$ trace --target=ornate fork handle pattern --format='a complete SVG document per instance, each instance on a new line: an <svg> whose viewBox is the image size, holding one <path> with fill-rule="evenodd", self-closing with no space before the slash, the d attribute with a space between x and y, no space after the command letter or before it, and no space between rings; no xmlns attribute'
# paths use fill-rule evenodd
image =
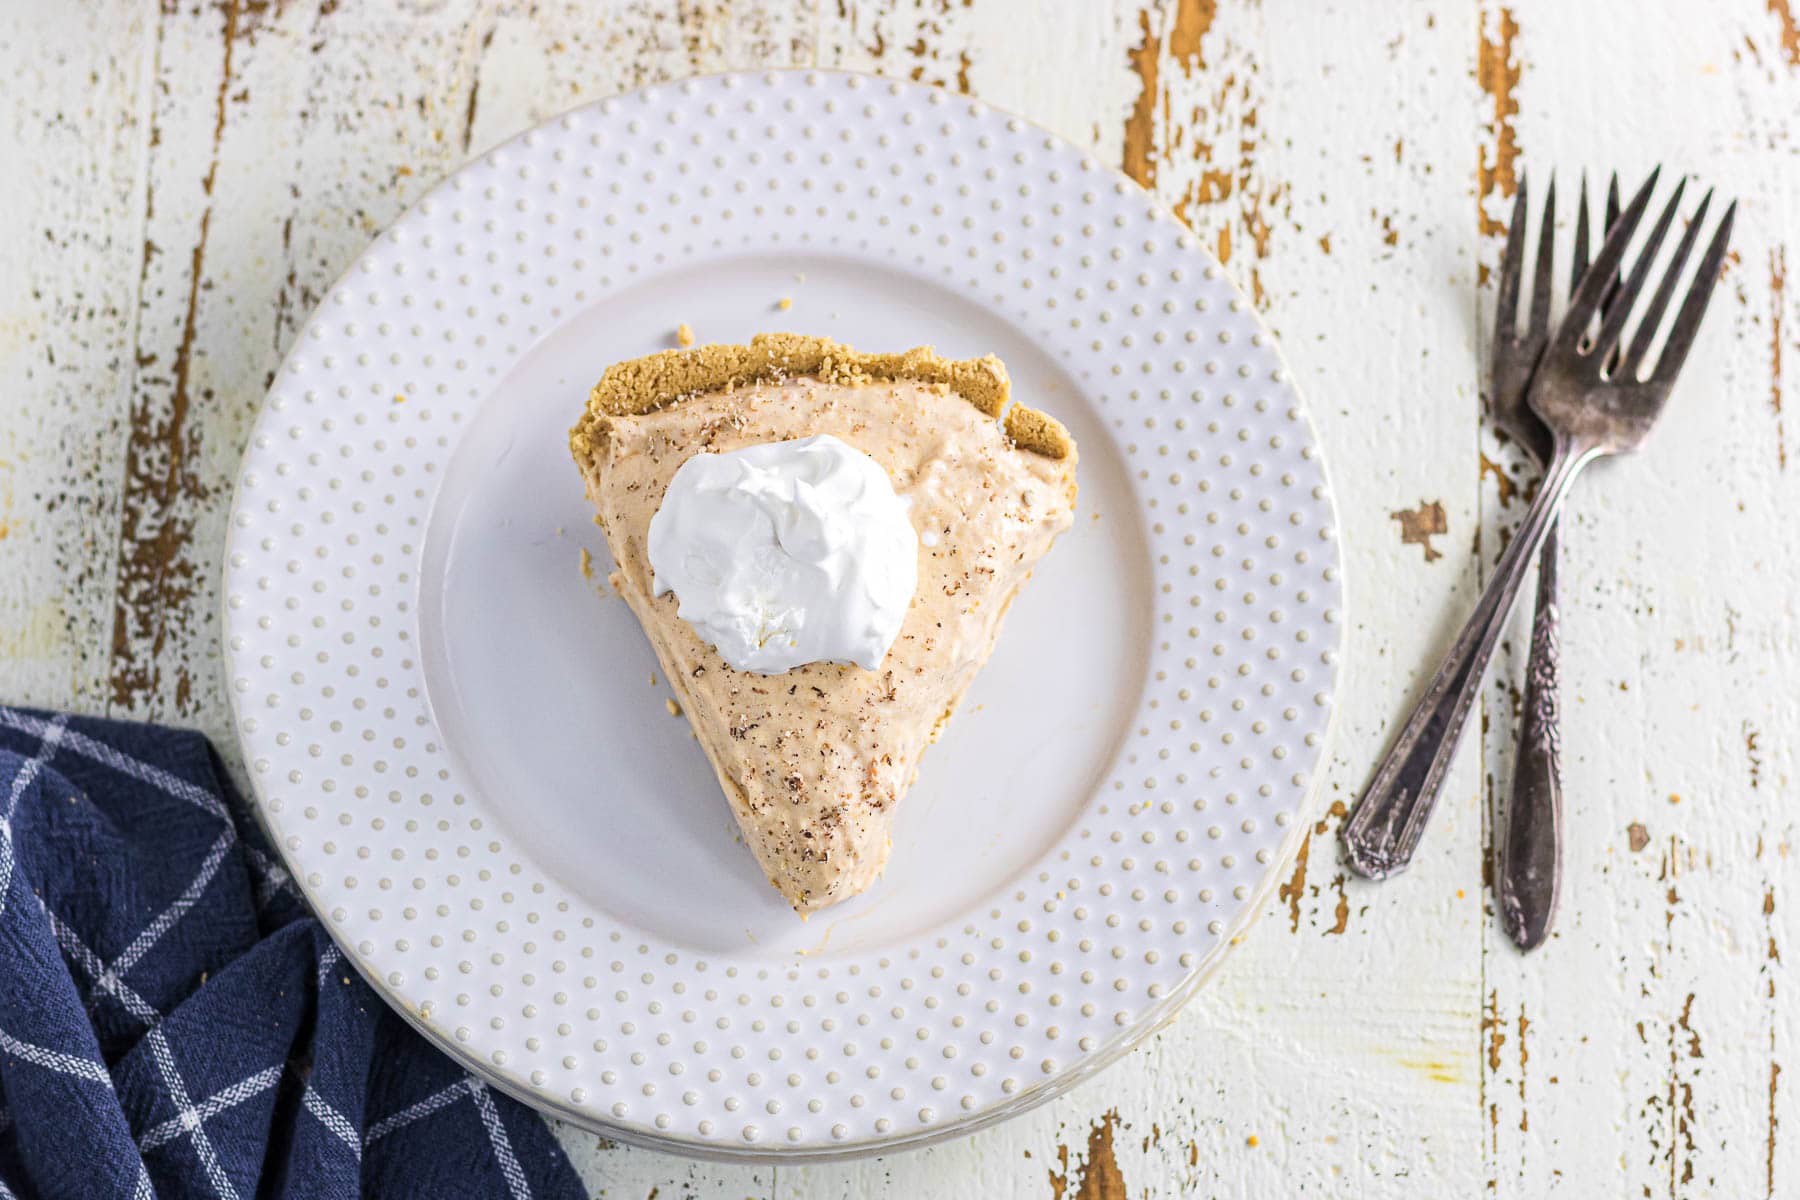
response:
<svg viewBox="0 0 1800 1200"><path fill-rule="evenodd" d="M1537 496L1457 640L1380 764L1341 834L1351 867L1366 878L1383 879L1404 869L1418 846L1490 659L1522 585L1579 471L1600 452L1598 447L1577 447L1560 441Z"/></svg>
<svg viewBox="0 0 1800 1200"><path fill-rule="evenodd" d="M1517 757L1501 847L1497 887L1501 921L1509 937L1523 950L1534 949L1547 938L1558 900L1562 835L1562 789L1560 780L1558 554L1557 525L1552 525L1540 554L1537 592Z"/></svg>

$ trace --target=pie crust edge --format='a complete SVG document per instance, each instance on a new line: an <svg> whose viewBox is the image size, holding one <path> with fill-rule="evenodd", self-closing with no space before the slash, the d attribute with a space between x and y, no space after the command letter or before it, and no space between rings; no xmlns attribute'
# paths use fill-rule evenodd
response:
<svg viewBox="0 0 1800 1200"><path fill-rule="evenodd" d="M572 456L585 471L601 454L609 418L642 415L698 395L794 377L809 377L832 383L855 384L901 379L944 385L996 421L1016 448L1064 464L1064 485L1073 501L1076 444L1064 426L1050 415L1017 403L1009 406L1010 380L1002 361L992 354L965 360L945 359L928 346L890 354L868 354L825 337L793 334L759 334L746 344L715 344L689 349L668 350L610 366L591 390L586 409L568 436Z"/></svg>

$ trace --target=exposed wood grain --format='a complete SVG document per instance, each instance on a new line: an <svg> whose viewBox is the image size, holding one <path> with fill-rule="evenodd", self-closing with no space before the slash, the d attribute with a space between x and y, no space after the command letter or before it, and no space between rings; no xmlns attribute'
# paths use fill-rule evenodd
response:
<svg viewBox="0 0 1800 1200"><path fill-rule="evenodd" d="M1784 306L1786 294L1786 267L1785 246L1778 245L1769 252L1769 287L1771 299L1769 325L1769 404L1775 419L1775 443L1778 463L1784 470L1787 464L1787 453L1783 415L1783 400Z"/></svg>
<svg viewBox="0 0 1800 1200"><path fill-rule="evenodd" d="M200 565L193 554L193 503L205 499L205 487L196 464L202 425L192 418L195 399L192 389L197 320L229 94L233 80L233 52L240 35L241 0L228 0L218 12L220 56L205 170L199 182L203 196L196 226L185 240L191 248L174 269L185 269L179 332L167 374L156 371L159 356L140 352L129 421L116 572L109 705L124 712L145 709L163 692L162 675L171 622L181 618L193 598ZM194 699L192 665L179 658L172 662L172 715L193 716ZM156 240L146 236L139 295L148 295L159 253ZM153 112L149 134L152 147L160 144L162 130ZM155 193L145 196L146 219L155 214Z"/></svg>
<svg viewBox="0 0 1800 1200"><path fill-rule="evenodd" d="M123 455L123 429L134 355L135 284L142 247L143 149L153 17L139 4L114 3L60 12L38 5L10 13L0 33L0 63L9 84L0 90L0 136L7 138L9 169L0 176L0 217L9 236L0 240L0 367L8 381L7 401L0 405L0 653L5 695L23 702L100 707L104 705L112 618L111 590Z"/></svg>
<svg viewBox="0 0 1800 1200"><path fill-rule="evenodd" d="M1057 1149L1058 1167L1049 1172L1050 1195L1059 1200L1127 1200L1128 1191L1117 1163L1113 1142L1118 1120L1117 1110L1109 1110L1093 1123L1088 1132L1085 1155L1072 1166L1067 1145L1059 1145Z"/></svg>
<svg viewBox="0 0 1800 1200"><path fill-rule="evenodd" d="M1235 252L1250 260L1240 276L1260 308L1268 305L1260 264L1269 256L1275 224L1291 214L1286 185L1271 175L1261 153L1266 141L1259 100L1259 37L1246 37L1245 5L1222 14L1217 3L1184 0L1139 11L1140 41L1130 50L1130 63L1139 91L1124 125L1122 169L1140 183L1162 193L1176 215L1193 225L1228 267ZM1179 185L1158 187L1159 173L1179 181Z"/></svg>
<svg viewBox="0 0 1800 1200"><path fill-rule="evenodd" d="M1424 560L1431 563L1444 556L1432 543L1432 537L1448 534L1448 522L1443 506L1439 501L1421 502L1416 508L1395 510L1390 516L1398 523L1401 542L1408 545L1417 545L1422 548Z"/></svg>
<svg viewBox="0 0 1800 1200"><path fill-rule="evenodd" d="M1520 28L1510 7L1499 7L1483 13L1484 30L1478 51L1476 77L1490 105L1477 173L1481 234L1505 233L1505 225L1489 214L1488 203L1492 197L1510 198L1516 190L1515 164L1519 153L1514 121L1518 113L1517 88L1522 71L1513 47ZM1493 26L1491 37L1485 26Z"/></svg>
<svg viewBox="0 0 1800 1200"><path fill-rule="evenodd" d="M1800 22L1797 22L1789 0L1767 0L1767 11L1775 16L1779 23L1781 48L1783 55L1790 66L1800 67Z"/></svg>
<svg viewBox="0 0 1800 1200"><path fill-rule="evenodd" d="M1138 93L1124 127L1123 135L1124 145L1121 170L1144 187L1154 187L1158 157L1155 145L1155 123L1159 96L1158 85L1162 47L1161 40L1153 30L1153 12L1149 7L1139 11L1138 17L1141 39L1130 53L1131 68L1138 78Z"/></svg>

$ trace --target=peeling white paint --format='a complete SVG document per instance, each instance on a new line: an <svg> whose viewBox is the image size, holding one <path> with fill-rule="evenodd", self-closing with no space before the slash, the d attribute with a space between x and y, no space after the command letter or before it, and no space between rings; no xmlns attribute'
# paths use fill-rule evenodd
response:
<svg viewBox="0 0 1800 1200"><path fill-rule="evenodd" d="M1352 800L1391 720L1450 635L1515 513L1483 455L1525 486L1515 458L1479 425L1478 341L1492 314L1480 273L1499 253L1478 222L1476 164L1497 154L1476 53L1504 27L1497 1L1280 5L1236 0L1046 6L1018 0L756 0L421 4L227 3L164 13L121 1L86 7L20 6L0 38L0 135L16 168L0 179L0 360L12 401L0 408L0 698L197 723L230 748L217 678L213 580L231 471L266 382L313 300L368 239L461 158L577 102L702 70L814 63L911 75L970 91L1122 162L1132 113L1157 189L1259 295L1322 431L1342 514L1353 627L1341 735L1322 805ZM1511 656L1487 690L1489 730L1464 749L1424 851L1409 874L1380 888L1341 879L1331 815L1249 943L1179 1020L1104 1076L1018 1121L953 1144L873 1162L816 1168L726 1168L564 1138L599 1196L1108 1196L1236 1195L1777 1197L1800 1189L1800 1078L1786 1073L1800 1017L1780 953L1800 945L1800 868L1792 854L1800 556L1789 528L1800 497L1782 392L1800 404L1800 289L1776 281L1800 263L1800 45L1787 2L1512 3L1516 166L1563 182L1616 167L1633 179L1655 161L1742 198L1735 261L1663 427L1641 459L1595 472L1574 499L1563 564L1569 869L1557 939L1528 961L1513 954L1495 925L1481 875L1490 796L1508 778ZM170 552L194 580L164 612L139 611L116 647L120 564L151 531L124 540L132 413L167 414L186 354L186 484L155 515L189 531ZM1429 501L1446 514L1431 562L1389 516ZM1134 64L1157 64L1149 104Z"/></svg>

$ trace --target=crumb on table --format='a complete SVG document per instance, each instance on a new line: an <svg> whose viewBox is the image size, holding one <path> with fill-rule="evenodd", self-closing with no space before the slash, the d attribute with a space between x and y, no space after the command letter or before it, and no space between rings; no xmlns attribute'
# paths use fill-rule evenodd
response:
<svg viewBox="0 0 1800 1200"><path fill-rule="evenodd" d="M681 715L682 711L678 703L673 698L665 698L665 705L670 715L677 717Z"/></svg>
<svg viewBox="0 0 1800 1200"><path fill-rule="evenodd" d="M789 311L793 306L793 300L789 297L782 297L777 304L777 308L781 311Z"/></svg>
<svg viewBox="0 0 1800 1200"><path fill-rule="evenodd" d="M594 573L591 552L584 546L580 551L580 568L584 578L591 580Z"/></svg>
<svg viewBox="0 0 1800 1200"><path fill-rule="evenodd" d="M675 336L678 346L685 348L694 345L695 337L692 327L687 322L682 322L677 327Z"/></svg>

